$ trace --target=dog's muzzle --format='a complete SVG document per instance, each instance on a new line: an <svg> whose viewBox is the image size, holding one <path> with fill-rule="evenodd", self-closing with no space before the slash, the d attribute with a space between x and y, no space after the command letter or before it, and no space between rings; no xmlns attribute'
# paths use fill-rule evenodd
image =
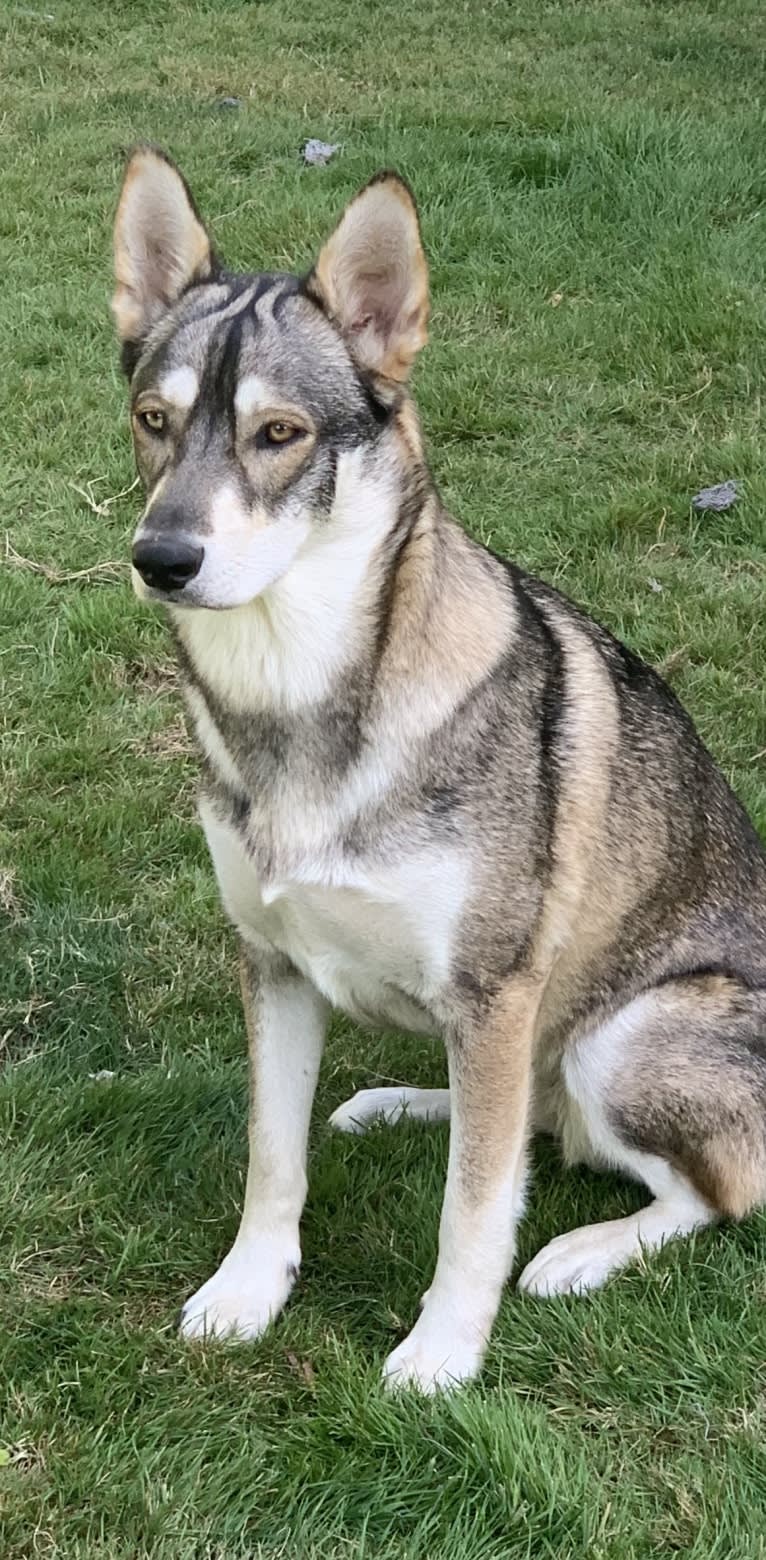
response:
<svg viewBox="0 0 766 1560"><path fill-rule="evenodd" d="M151 588L167 592L181 591L199 573L204 557L204 548L172 538L144 536L134 544L132 552L132 563L144 582Z"/></svg>

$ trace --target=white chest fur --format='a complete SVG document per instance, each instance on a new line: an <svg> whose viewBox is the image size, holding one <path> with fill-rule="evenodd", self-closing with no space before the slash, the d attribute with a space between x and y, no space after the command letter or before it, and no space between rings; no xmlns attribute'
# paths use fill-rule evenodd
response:
<svg viewBox="0 0 766 1560"><path fill-rule="evenodd" d="M291 853L289 870L263 882L247 851L245 836L236 827L220 818L211 802L204 801L200 811L224 906L242 936L256 946L265 944L284 952L334 1006L361 1020L384 1022L420 1030L434 1028L427 1016L437 1004L449 971L454 931L466 895L467 863L460 855L431 846L422 847L390 864L349 860L333 850L301 851L298 859Z"/></svg>

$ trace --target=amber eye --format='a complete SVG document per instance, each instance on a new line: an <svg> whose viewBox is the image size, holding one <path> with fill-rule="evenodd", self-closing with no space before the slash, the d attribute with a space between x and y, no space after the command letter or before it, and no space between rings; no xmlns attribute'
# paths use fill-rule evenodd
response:
<svg viewBox="0 0 766 1560"><path fill-rule="evenodd" d="M276 420L265 424L262 430L262 434L267 442L272 445L284 445L302 436L303 430L283 421Z"/></svg>
<svg viewBox="0 0 766 1560"><path fill-rule="evenodd" d="M147 408L139 413L139 420L145 428L155 435L163 433L165 429L166 418L164 412L157 408Z"/></svg>

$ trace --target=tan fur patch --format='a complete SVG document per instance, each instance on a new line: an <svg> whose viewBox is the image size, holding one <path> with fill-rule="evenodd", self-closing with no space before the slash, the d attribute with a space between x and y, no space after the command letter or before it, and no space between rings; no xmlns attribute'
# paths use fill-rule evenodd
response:
<svg viewBox="0 0 766 1560"><path fill-rule="evenodd" d="M425 504L400 566L391 613L390 648L381 670L381 689L387 700L418 698L426 702L438 695L440 705L448 698L455 708L468 691L488 674L511 643L517 625L513 602L501 576L488 572L482 554L457 526L446 520L434 497ZM407 438L411 436L411 425L404 425Z"/></svg>
<svg viewBox="0 0 766 1560"><path fill-rule="evenodd" d="M726 1141L713 1139L703 1157L693 1158L681 1166L702 1196L725 1218L740 1219L762 1204L766 1198L766 1156L762 1142L744 1143L739 1136Z"/></svg>
<svg viewBox="0 0 766 1560"><path fill-rule="evenodd" d="M564 652L567 702L562 721L561 741L565 756L557 811L553 873L536 939L533 962L542 974L552 973L545 1000L546 1019L556 1014L558 985L567 986L569 967L583 968L615 934L620 918L635 892L634 879L623 885L615 881L613 862L603 861L604 827L611 801L611 764L619 743L619 719L614 692L605 666L589 638L559 612L545 610Z"/></svg>
<svg viewBox="0 0 766 1560"><path fill-rule="evenodd" d="M509 1161L519 1160L519 1174L528 1130L533 1042L540 1000L540 984L534 981L517 979L510 982L493 1003L489 1011L470 1030L463 1044L456 1050L451 1076L453 1122L457 1119L462 1146L459 1169L461 1187L470 1200L478 1201L507 1175Z"/></svg>
<svg viewBox="0 0 766 1560"><path fill-rule="evenodd" d="M408 394L404 394L395 416L395 426L400 436L406 457L413 467L419 466L423 459L423 443L420 422L415 404Z"/></svg>
<svg viewBox="0 0 766 1560"><path fill-rule="evenodd" d="M687 1176L695 1188L718 1213L726 1217L739 1218L766 1199L766 1139L758 1077L744 1062L732 1067L723 1036L735 1045L737 1026L756 1031L766 1015L766 1007L759 993L746 994L739 984L721 975L667 984L654 995L646 1031L633 1042L630 1068L624 1069L615 1084L612 1103L621 1121L634 1129L641 1148L660 1154Z"/></svg>

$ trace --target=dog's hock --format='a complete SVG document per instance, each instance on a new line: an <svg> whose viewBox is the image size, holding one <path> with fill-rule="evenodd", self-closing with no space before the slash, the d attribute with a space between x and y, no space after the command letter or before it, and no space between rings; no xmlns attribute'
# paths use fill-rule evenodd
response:
<svg viewBox="0 0 766 1560"><path fill-rule="evenodd" d="M418 352L426 343L429 306L427 266L422 246L416 205L405 183L393 172L379 175L352 200L320 254L310 285L332 317L336 319L355 358L363 368L395 381L404 381Z"/></svg>
<svg viewBox="0 0 766 1560"><path fill-rule="evenodd" d="M114 265L116 285L111 304L118 334L123 342L141 342L155 324L190 284L210 279L215 263L209 237L197 213L189 191L177 167L154 148L139 148L133 153L126 170L116 216L114 234Z"/></svg>

